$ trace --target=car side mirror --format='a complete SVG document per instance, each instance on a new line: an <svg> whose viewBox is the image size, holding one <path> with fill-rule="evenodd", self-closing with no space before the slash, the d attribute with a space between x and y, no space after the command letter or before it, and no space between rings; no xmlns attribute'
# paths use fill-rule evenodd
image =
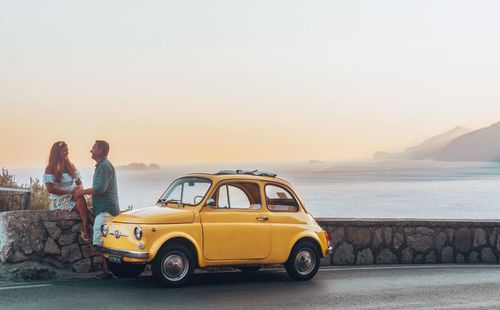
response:
<svg viewBox="0 0 500 310"><path fill-rule="evenodd" d="M207 200L206 205L211 207L215 207L216 205L216 203L214 199L211 198Z"/></svg>

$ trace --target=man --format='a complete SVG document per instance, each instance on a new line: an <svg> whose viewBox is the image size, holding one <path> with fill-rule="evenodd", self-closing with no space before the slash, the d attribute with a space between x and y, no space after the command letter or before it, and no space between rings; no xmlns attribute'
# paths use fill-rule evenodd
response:
<svg viewBox="0 0 500 310"><path fill-rule="evenodd" d="M92 195L92 201L95 218L93 229L93 244L99 247L103 245L103 236L100 229L101 225L112 220L113 217L119 214L119 209L117 185L115 169L111 163L107 158L109 151L109 145L106 141L100 140L96 140L91 151L92 159L96 161L95 171L93 177L93 181L92 188L77 190L74 194L76 198L86 195ZM106 262L103 256L104 277L112 277Z"/></svg>

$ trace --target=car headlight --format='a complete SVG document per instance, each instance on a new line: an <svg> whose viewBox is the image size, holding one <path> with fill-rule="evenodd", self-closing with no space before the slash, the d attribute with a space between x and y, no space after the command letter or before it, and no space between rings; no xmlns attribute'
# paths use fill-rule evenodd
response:
<svg viewBox="0 0 500 310"><path fill-rule="evenodd" d="M102 224L100 230L101 230L101 234L105 237L106 237L109 231L109 228L107 224Z"/></svg>
<svg viewBox="0 0 500 310"><path fill-rule="evenodd" d="M134 235L137 240L141 240L143 232L141 227L140 226L136 226L138 227L135 227L134 231Z"/></svg>

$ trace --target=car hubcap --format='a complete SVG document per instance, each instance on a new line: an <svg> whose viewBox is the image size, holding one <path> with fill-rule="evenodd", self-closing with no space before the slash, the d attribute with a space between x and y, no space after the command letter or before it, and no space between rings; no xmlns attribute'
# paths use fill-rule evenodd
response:
<svg viewBox="0 0 500 310"><path fill-rule="evenodd" d="M176 254L171 254L165 257L162 264L162 272L165 277L170 281L178 281L184 278L187 273L189 269L189 263L186 256L181 253L174 253Z"/></svg>
<svg viewBox="0 0 500 310"><path fill-rule="evenodd" d="M312 255L309 251L305 250L301 250L297 255L295 261L295 266L298 273L302 275L308 275L314 268L316 263L316 259L314 255Z"/></svg>

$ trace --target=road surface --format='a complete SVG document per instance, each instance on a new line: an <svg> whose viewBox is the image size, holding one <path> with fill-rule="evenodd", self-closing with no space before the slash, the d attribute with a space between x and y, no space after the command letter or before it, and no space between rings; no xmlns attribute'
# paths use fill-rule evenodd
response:
<svg viewBox="0 0 500 310"><path fill-rule="evenodd" d="M254 274L244 274L240 272L206 273L197 273L191 286L175 289L159 288L148 275L137 279L101 279L69 280L39 283L22 283L0 282L0 309L142 309L146 308L157 309L312 309L452 309L491 308L500 309L500 266L463 265L465 266L404 266L382 267L323 267L315 278L308 282L294 282L281 270L272 270L260 271Z"/></svg>

